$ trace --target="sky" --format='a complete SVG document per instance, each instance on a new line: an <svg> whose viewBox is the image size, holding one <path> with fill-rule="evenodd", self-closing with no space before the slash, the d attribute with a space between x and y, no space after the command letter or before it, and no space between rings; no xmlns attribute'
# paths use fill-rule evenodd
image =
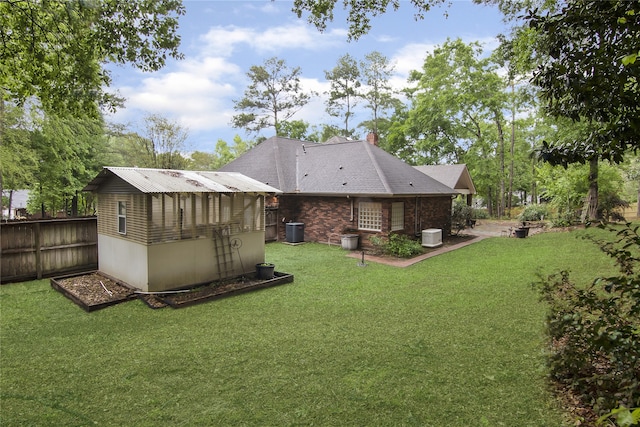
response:
<svg viewBox="0 0 640 427"><path fill-rule="evenodd" d="M329 124L341 126L340 119L329 116L324 109L329 84L325 78L325 71L333 68L340 57L347 53L359 60L372 51L378 51L388 58L395 68L391 83L396 90L406 87L410 70L420 70L426 56L449 38L461 38L464 42L479 41L488 52L497 46L496 36L508 30L497 7L473 4L470 0L452 0L448 6L437 7L426 13L424 19L415 21L415 10L408 0L401 0L400 8L373 19L371 31L357 41L348 42L346 14L342 8L342 1L338 0L334 20L323 33L291 11L292 1L251 0L241 1L183 0L187 13L180 18L181 51L185 58L179 61L170 59L162 70L147 74L127 66L110 66L113 79L111 90L126 98L125 106L107 117L107 121L128 125L130 129L143 133L143 116L158 113L188 130L186 152L198 151L213 152L219 138L231 145L236 134L246 140L256 137L230 125L234 113L234 100L241 99L249 81L246 73L252 65L262 65L266 59L273 57L285 60L288 67L301 67L301 85L304 91L313 91L320 94L293 116L292 120L304 120L312 125ZM360 107L350 122L356 124L370 119L370 112ZM274 129L265 129L260 135L266 137L274 136ZM363 139L365 131L358 129L359 135Z"/></svg>

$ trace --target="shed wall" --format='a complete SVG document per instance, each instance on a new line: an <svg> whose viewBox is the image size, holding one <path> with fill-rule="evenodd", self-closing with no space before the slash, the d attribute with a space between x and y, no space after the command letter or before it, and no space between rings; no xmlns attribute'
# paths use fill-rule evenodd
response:
<svg viewBox="0 0 640 427"><path fill-rule="evenodd" d="M134 287L144 291L148 291L148 284L149 280L147 263L148 253L148 246L120 237L115 237L99 233L98 238L98 267L101 272L118 279Z"/></svg>
<svg viewBox="0 0 640 427"><path fill-rule="evenodd" d="M231 277L235 277L254 272L256 264L264 262L264 232L254 232L229 236L231 240L237 239L241 242L238 249L226 247L226 255L220 256L220 245L216 250L216 243L211 239L204 238L154 244L149 246L149 278L148 291L160 291L196 285ZM215 257L221 256L220 263Z"/></svg>
<svg viewBox="0 0 640 427"><path fill-rule="evenodd" d="M182 288L255 272L255 265L264 262L264 231L225 236L218 244L211 238L181 240L150 245L143 245L126 239L99 234L98 245L100 255L99 262L99 270L145 292L155 292ZM234 247L229 245L234 240L238 242ZM216 260L220 255L221 261Z"/></svg>

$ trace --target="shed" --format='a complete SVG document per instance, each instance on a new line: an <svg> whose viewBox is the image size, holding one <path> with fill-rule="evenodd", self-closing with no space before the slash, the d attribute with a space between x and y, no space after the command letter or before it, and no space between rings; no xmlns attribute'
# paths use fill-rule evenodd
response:
<svg viewBox="0 0 640 427"><path fill-rule="evenodd" d="M264 195L276 195L280 190L238 173L111 167L106 167L83 189L98 194L98 269L103 273L144 291L153 292L184 288L223 279L235 277L255 271L255 264L265 262Z"/></svg>

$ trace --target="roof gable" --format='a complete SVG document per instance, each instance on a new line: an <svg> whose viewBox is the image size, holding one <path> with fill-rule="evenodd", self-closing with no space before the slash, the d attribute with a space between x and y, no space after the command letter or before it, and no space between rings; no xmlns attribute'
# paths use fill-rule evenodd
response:
<svg viewBox="0 0 640 427"><path fill-rule="evenodd" d="M423 173L428 175L463 194L475 194L476 192L471 176L466 165L464 164L456 164L452 165L427 165L415 166L415 168Z"/></svg>

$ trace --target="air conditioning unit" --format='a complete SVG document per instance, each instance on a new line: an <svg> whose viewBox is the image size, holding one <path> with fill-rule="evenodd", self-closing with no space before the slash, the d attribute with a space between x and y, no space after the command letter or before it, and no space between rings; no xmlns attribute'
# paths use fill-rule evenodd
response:
<svg viewBox="0 0 640 427"><path fill-rule="evenodd" d="M422 246L425 247L431 247L429 248L437 247L442 245L442 229L427 229L422 231Z"/></svg>

